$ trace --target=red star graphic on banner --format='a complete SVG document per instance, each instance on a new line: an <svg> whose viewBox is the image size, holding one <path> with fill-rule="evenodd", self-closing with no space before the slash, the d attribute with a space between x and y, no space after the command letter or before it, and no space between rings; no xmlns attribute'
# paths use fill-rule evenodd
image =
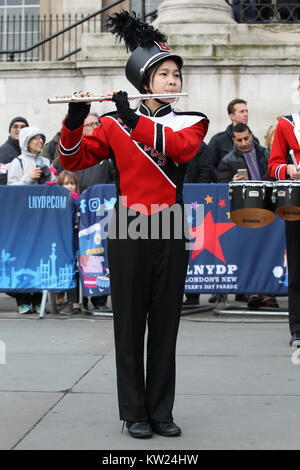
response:
<svg viewBox="0 0 300 470"><path fill-rule="evenodd" d="M220 199L218 205L222 208L224 208L226 206L225 199Z"/></svg>
<svg viewBox="0 0 300 470"><path fill-rule="evenodd" d="M212 217L211 211L209 211L200 225L191 229L190 230L191 235L195 238L195 242L193 247L192 260L196 257L205 249L206 249L216 257L224 263L226 263L220 242L219 241L219 237L236 225L234 223L222 222L217 222L215 223Z"/></svg>

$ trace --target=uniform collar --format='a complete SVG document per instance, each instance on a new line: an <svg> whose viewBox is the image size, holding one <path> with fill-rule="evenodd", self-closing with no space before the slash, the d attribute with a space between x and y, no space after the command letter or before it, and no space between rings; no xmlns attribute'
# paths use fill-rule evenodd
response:
<svg viewBox="0 0 300 470"><path fill-rule="evenodd" d="M139 107L138 110L142 115L153 117L161 117L166 115L172 112L172 108L170 104L168 103L158 108L152 116L150 109L146 106L147 105L143 102L142 102Z"/></svg>

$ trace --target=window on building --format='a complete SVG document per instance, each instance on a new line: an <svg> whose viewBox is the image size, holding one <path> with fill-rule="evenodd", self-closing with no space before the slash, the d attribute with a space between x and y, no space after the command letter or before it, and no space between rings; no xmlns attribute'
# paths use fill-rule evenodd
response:
<svg viewBox="0 0 300 470"><path fill-rule="evenodd" d="M39 20L40 0L0 0L0 49L13 50L27 48L37 42L39 38Z"/></svg>
<svg viewBox="0 0 300 470"><path fill-rule="evenodd" d="M136 11L137 15L141 15L142 11L142 3L144 3L145 14L147 15L148 14L154 11L158 8L159 4L162 3L162 0L144 0L144 2L140 0L131 0L131 10Z"/></svg>

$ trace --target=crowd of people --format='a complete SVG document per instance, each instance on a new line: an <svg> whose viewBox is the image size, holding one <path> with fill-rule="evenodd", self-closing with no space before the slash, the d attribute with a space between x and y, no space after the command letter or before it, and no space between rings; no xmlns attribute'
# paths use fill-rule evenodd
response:
<svg viewBox="0 0 300 470"><path fill-rule="evenodd" d="M108 253L115 340L118 397L120 419L124 421L129 434L135 438L150 438L154 433L169 437L179 436L182 429L174 422L172 412L175 395L175 367L176 345L188 260L185 237L187 221L183 208L183 183L212 183L271 179L300 179L296 164L286 161L287 149L295 149L296 159L300 160L300 114L280 119L274 134L274 126L267 128L265 147L253 134L248 122L247 100L237 99L230 101L227 111L230 123L226 130L215 134L206 145L204 141L209 125L209 119L199 111L177 112L173 109L174 97L162 98L162 94L180 93L182 86L183 59L168 49L165 36L127 12L111 15L109 23L110 30L122 39L131 54L126 66L126 77L139 93L153 93L134 110L130 106L126 92L113 90L105 95L115 103L116 110L100 118L90 111L89 92L78 92L78 96L86 98L84 102L70 103L61 130L46 144L45 132L35 127L31 127L24 117L16 117L9 123L9 138L0 148L1 184L60 184L66 187L75 198L90 185L115 182L118 196L111 224L117 228L125 214L127 235L108 236ZM289 268L289 286L291 345L300 345L300 321L297 309L300 292L299 280L298 234L300 222L289 222L287 226L287 253ZM26 300L17 293L16 298L19 311L23 313L38 311L40 299L34 294L27 294ZM140 222L144 218L147 222L147 236L134 239L129 234L130 222ZM70 291L57 301L62 303L61 313L73 314L76 291ZM276 306L276 299L270 295L258 296L254 293L248 300L248 304ZM91 301L95 308L105 308L107 299L93 297ZM168 237L164 237L162 219L165 212L169 213L168 224ZM146 326L147 332L146 371L144 367L144 350ZM180 209L180 218L171 216L174 204ZM152 227L158 223L160 229L157 237L152 237ZM187 296L187 302L198 303L199 297ZM293 127L299 131L299 138L293 134ZM139 211L131 211L134 205L139 207ZM154 159L161 156L160 164ZM179 237L178 224L182 227Z"/></svg>
<svg viewBox="0 0 300 470"><path fill-rule="evenodd" d="M254 136L248 124L248 111L246 99L235 99L228 103L227 110L228 117L231 122L225 130L213 135L207 143L203 141L197 153L188 163L185 176L185 183L226 183L232 181L255 180L262 180L269 179L268 170L268 162L275 131L275 124L268 127L266 131L264 146L260 144L258 138ZM111 159L105 160L88 168L66 174L59 158L58 146L61 130L54 135L47 143L45 133L37 128L29 126L28 121L20 116L12 119L8 128L9 135L7 141L0 146L0 184L39 184L57 180L57 184L61 184L69 189L70 177L77 196L90 186L97 184L114 184L114 171ZM77 288L75 293L59 293L55 294L57 306L61 314L72 314L80 312L79 296ZM236 294L236 301L247 302L249 308L268 307L279 307L274 295L258 295L254 293L252 295ZM107 295L83 297L82 302L83 310L88 314L106 312L111 311L107 305ZM30 294L15 294L19 313L34 313L40 310L41 295L36 293L30 301ZM94 129L99 126L99 115L91 111L84 120L83 135L92 135ZM200 305L200 294L186 293L183 305ZM213 293L208 301L212 303L224 298ZM242 174L237 170L248 169L248 175ZM67 179L66 185L59 175L64 175ZM251 161L255 161L254 170ZM49 167L49 172L44 170Z"/></svg>

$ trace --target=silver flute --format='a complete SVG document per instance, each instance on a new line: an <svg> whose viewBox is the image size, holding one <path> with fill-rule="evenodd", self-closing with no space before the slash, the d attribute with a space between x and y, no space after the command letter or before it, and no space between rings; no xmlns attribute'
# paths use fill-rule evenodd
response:
<svg viewBox="0 0 300 470"><path fill-rule="evenodd" d="M112 99L108 98L104 95L87 96L83 97L75 96L73 93L72 95L58 96L54 98L50 98L47 100L49 104L71 103L90 102L97 102L112 101ZM128 95L128 100L145 100L149 99L170 98L176 98L189 96L187 92L183 92L181 93L175 93L153 94L144 94Z"/></svg>

